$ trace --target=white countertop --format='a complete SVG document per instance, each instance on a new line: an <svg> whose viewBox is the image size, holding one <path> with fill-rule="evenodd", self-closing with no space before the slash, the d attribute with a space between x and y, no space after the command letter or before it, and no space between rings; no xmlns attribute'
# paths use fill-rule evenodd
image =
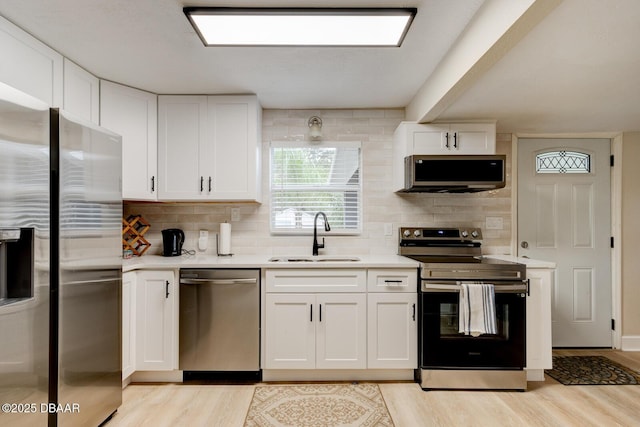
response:
<svg viewBox="0 0 640 427"><path fill-rule="evenodd" d="M243 255L223 256L197 255L184 255L177 257L165 257L157 255L146 255L123 260L122 265L123 272L141 269L167 269L190 268L319 268L419 268L419 262L399 255L355 255L360 261L287 262L272 262L268 260L274 255Z"/></svg>
<svg viewBox="0 0 640 427"><path fill-rule="evenodd" d="M509 255L484 255L485 258L499 259L500 260L514 262L518 263L525 264L527 268L556 268L556 264L555 262L539 260Z"/></svg>

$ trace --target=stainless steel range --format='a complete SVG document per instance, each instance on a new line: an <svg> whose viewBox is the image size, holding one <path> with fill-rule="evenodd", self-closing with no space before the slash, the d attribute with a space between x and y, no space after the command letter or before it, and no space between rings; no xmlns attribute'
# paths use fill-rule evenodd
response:
<svg viewBox="0 0 640 427"><path fill-rule="evenodd" d="M525 390L527 383L524 369L526 357L526 298L528 291L525 265L482 257L481 248L482 232L477 228L400 228L399 245L399 254L420 261L419 323L420 379L422 389L510 389ZM493 284L495 303L495 332L472 336L460 332L460 291L465 284Z"/></svg>

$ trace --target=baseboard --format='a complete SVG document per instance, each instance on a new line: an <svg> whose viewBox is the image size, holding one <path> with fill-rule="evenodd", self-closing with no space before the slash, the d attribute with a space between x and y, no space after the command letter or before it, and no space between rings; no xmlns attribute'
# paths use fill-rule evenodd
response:
<svg viewBox="0 0 640 427"><path fill-rule="evenodd" d="M175 370L171 371L137 371L132 374L130 378L132 383L136 383L138 382L142 383L147 382L174 382L181 383L183 380L183 372L180 370Z"/></svg>
<svg viewBox="0 0 640 427"><path fill-rule="evenodd" d="M527 382L528 381L545 381L544 373L544 369L526 369Z"/></svg>
<svg viewBox="0 0 640 427"><path fill-rule="evenodd" d="M621 339L621 350L626 351L640 351L640 335L636 335L634 336L622 336Z"/></svg>
<svg viewBox="0 0 640 427"><path fill-rule="evenodd" d="M327 370L323 369L311 370L305 370L293 369L289 370L283 369L279 370L275 369L268 369L262 371L262 377L264 382L275 381L414 381L414 370L410 369L374 369L352 370Z"/></svg>

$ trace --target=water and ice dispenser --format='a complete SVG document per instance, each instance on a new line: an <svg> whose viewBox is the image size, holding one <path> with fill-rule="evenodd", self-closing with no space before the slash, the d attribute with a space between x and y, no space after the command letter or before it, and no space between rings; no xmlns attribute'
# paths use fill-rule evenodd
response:
<svg viewBox="0 0 640 427"><path fill-rule="evenodd" d="M34 282L33 278L34 270L34 228L0 228L0 305L5 305L9 303L27 298L32 298L34 295Z"/></svg>

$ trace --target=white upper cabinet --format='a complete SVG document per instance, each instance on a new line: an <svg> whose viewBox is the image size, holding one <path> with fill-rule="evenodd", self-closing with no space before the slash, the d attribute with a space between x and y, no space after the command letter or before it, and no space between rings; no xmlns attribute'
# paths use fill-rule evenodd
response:
<svg viewBox="0 0 640 427"><path fill-rule="evenodd" d="M205 184L204 172L200 171L200 160L203 156L202 150L206 143L207 133L207 96L167 96L159 95L158 108L158 167L160 172L159 181L159 198L163 200L205 200L208 188Z"/></svg>
<svg viewBox="0 0 640 427"><path fill-rule="evenodd" d="M159 100L159 149L158 160L160 177L159 196L160 200L178 200L201 201L207 200L226 201L261 201L260 174L260 131L261 109L255 96L188 96L160 95Z"/></svg>
<svg viewBox="0 0 640 427"><path fill-rule="evenodd" d="M421 124L410 122L402 122L395 131L394 138L394 145L406 156L414 154L419 155L446 154L495 154L495 122L434 124Z"/></svg>
<svg viewBox="0 0 640 427"><path fill-rule="evenodd" d="M122 136L122 150L123 198L131 200L157 200L158 188L157 163L157 95L122 85L102 80L100 84L100 125Z"/></svg>
<svg viewBox="0 0 640 427"><path fill-rule="evenodd" d="M64 57L64 89L63 108L67 111L81 118L99 125L99 79L93 75Z"/></svg>
<svg viewBox="0 0 640 427"><path fill-rule="evenodd" d="M63 56L0 16L0 50L4 59L0 63L0 81L37 98L54 107L63 107Z"/></svg>

